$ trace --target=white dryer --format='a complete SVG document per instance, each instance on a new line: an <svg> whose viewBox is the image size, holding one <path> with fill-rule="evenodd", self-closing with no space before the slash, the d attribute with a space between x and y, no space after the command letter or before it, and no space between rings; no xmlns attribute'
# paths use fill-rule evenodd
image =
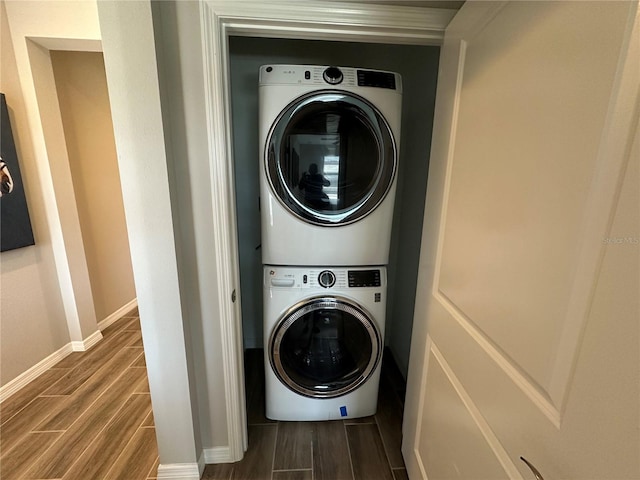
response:
<svg viewBox="0 0 640 480"><path fill-rule="evenodd" d="M394 206L400 134L402 83L398 73L343 67L285 65L267 65L260 68L259 105L260 180L262 247L262 263L273 265L387 265Z"/></svg>
<svg viewBox="0 0 640 480"><path fill-rule="evenodd" d="M264 307L266 416L274 420L297 421L314 421L368 416L376 413L381 361L383 350L386 297L386 269L381 267L324 268L264 266Z"/></svg>

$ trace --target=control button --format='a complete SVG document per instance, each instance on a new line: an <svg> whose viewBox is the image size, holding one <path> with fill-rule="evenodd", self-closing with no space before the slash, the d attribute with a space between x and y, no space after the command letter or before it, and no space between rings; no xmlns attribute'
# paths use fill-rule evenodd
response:
<svg viewBox="0 0 640 480"><path fill-rule="evenodd" d="M273 68L269 66L269 67L266 68L266 72L270 72L274 69Z"/></svg>
<svg viewBox="0 0 640 480"><path fill-rule="evenodd" d="M332 85L337 85L343 81L343 75L340 69L336 67L328 67L323 73L323 77L326 82Z"/></svg>
<svg viewBox="0 0 640 480"><path fill-rule="evenodd" d="M306 80L309 80L311 77L311 72L308 70L306 70L304 75Z"/></svg>
<svg viewBox="0 0 640 480"><path fill-rule="evenodd" d="M308 277L305 273L305 275L303 275L303 284L307 284L308 282Z"/></svg>
<svg viewBox="0 0 640 480"><path fill-rule="evenodd" d="M326 271L321 272L318 277L318 281L320 285L321 286L325 288L329 288L333 286L334 285L336 281L336 277L334 273L333 272L329 270L324 270Z"/></svg>

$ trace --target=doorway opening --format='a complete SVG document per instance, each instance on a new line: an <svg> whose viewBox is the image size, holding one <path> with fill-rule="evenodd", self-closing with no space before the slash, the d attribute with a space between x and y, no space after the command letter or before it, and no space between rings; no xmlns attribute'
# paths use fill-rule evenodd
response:
<svg viewBox="0 0 640 480"><path fill-rule="evenodd" d="M387 318L394 320L387 323L385 342L405 378L407 372L421 235L438 67L439 47L263 38L231 36L229 40L230 76L237 226L243 320L244 349L263 348L262 315L262 267L260 246L259 175L262 163L258 156L258 69L263 64L307 64L349 66L394 71L402 75L403 87L403 105L397 190L389 262L389 280Z"/></svg>
<svg viewBox="0 0 640 480"><path fill-rule="evenodd" d="M440 47L435 46L304 40L231 36L228 45L232 118L233 166L235 173L235 199L242 307L243 339L247 396L247 419L250 437L258 434L253 425L257 417L264 419L264 406L260 409L259 403L264 403L263 378L262 363L264 338L262 306L263 302L259 186L259 178L262 161L259 157L258 132L258 74L260 65L274 64L337 65L399 72L403 82L403 105L397 190L388 270L387 313L385 351L387 365L395 366L401 380L406 380L409 357L423 218ZM402 461L395 458L389 459L392 468L402 468ZM400 405L400 420L395 427L399 443L402 409Z"/></svg>
<svg viewBox="0 0 640 480"><path fill-rule="evenodd" d="M137 305L127 230L126 226L104 63L101 52L51 50L50 55L67 150L73 188L96 318L99 329L103 330Z"/></svg>

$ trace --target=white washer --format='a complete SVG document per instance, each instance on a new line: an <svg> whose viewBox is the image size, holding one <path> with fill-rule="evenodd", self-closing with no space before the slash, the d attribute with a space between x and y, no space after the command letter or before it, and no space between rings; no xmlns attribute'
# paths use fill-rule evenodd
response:
<svg viewBox="0 0 640 480"><path fill-rule="evenodd" d="M384 338L384 323L386 303L386 267L321 268L264 266L264 305L266 416L272 420L309 421L363 417L376 413L379 381Z"/></svg>
<svg viewBox="0 0 640 480"><path fill-rule="evenodd" d="M395 196L400 134L402 91L401 76L396 73L343 67L286 65L267 65L260 68L259 105L260 180L262 237L262 263L273 265L383 265L388 263L389 248Z"/></svg>

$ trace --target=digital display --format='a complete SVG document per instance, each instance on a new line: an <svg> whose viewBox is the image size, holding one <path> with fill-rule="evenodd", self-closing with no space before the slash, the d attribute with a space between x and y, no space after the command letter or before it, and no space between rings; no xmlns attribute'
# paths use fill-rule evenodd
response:
<svg viewBox="0 0 640 480"><path fill-rule="evenodd" d="M366 86L371 87L386 88L394 90L396 89L395 76L393 73L363 70L357 70L358 86Z"/></svg>
<svg viewBox="0 0 640 480"><path fill-rule="evenodd" d="M380 287L381 285L380 270L368 270L348 271L348 279L349 287Z"/></svg>

